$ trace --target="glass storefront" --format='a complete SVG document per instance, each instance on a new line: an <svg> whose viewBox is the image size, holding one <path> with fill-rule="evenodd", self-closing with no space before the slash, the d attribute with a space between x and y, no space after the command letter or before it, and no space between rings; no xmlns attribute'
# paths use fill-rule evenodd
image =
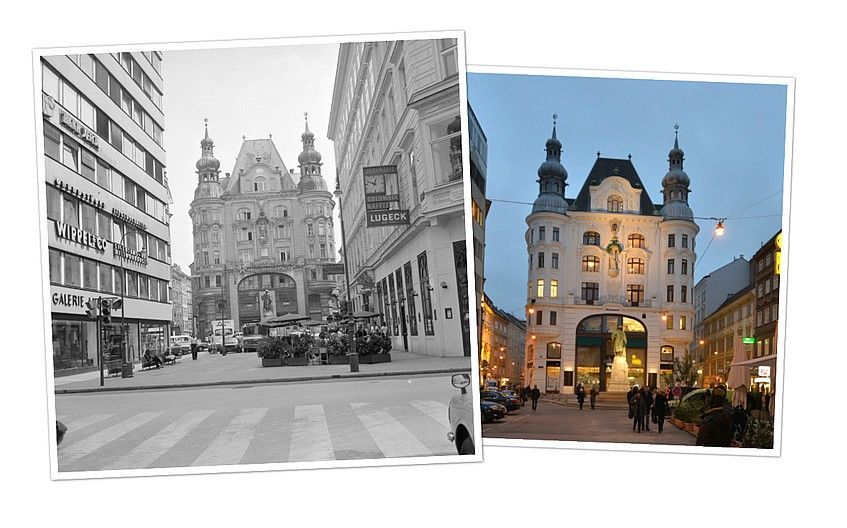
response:
<svg viewBox="0 0 847 528"><path fill-rule="evenodd" d="M97 334L96 323L92 321L53 321L52 326L53 370L62 370L89 367L96 365L97 351Z"/></svg>
<svg viewBox="0 0 847 528"><path fill-rule="evenodd" d="M54 320L52 324L53 371L64 371L76 369L85 369L99 367L98 354L97 323L92 320ZM145 349L161 355L168 347L169 323L147 323L127 322L125 326L126 338L125 357L119 317L109 325L102 326L102 339L101 344L105 362L125 358L132 362L139 362Z"/></svg>
<svg viewBox="0 0 847 528"><path fill-rule="evenodd" d="M647 382L646 357L646 328L638 319L617 315L595 315L582 320L577 327L576 344L576 370L575 383L588 387L595 386L601 391L605 391L611 380L614 349L611 340L611 334L618 326L622 326L627 338L625 356L627 360L629 385L643 385Z"/></svg>
<svg viewBox="0 0 847 528"><path fill-rule="evenodd" d="M560 388L559 381L560 383L561 361L548 361L546 365L546 392L559 392Z"/></svg>

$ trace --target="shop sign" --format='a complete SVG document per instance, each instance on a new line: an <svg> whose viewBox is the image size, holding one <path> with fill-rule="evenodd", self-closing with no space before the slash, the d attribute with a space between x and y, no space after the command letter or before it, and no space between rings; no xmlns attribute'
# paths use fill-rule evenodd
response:
<svg viewBox="0 0 847 528"><path fill-rule="evenodd" d="M774 261L774 274L778 276L781 272L781 263L782 235L782 231L776 236L775 243L777 250L775 253Z"/></svg>
<svg viewBox="0 0 847 528"><path fill-rule="evenodd" d="M56 220L54 220L54 224L56 232L56 237L75 242L83 246L92 248L102 252L106 250L107 240L94 234Z"/></svg>
<svg viewBox="0 0 847 528"><path fill-rule="evenodd" d="M323 278L326 280L330 276L339 275L344 274L344 265L341 263L335 263L333 264L327 264L323 265L322 270Z"/></svg>
<svg viewBox="0 0 847 528"><path fill-rule="evenodd" d="M742 337L742 343L745 344L755 344L756 342L756 338L754 337Z"/></svg>
<svg viewBox="0 0 847 528"><path fill-rule="evenodd" d="M126 222L139 229L146 231L146 226L143 222L139 221L120 211L116 208L113 208L112 211L113 216Z"/></svg>
<svg viewBox="0 0 847 528"><path fill-rule="evenodd" d="M771 374L771 370L770 366L758 366L758 376L761 377L767 377L769 378Z"/></svg>
<svg viewBox="0 0 847 528"><path fill-rule="evenodd" d="M54 179L53 185L60 190L74 197L99 209L104 209L104 204L102 201L98 200L92 195L90 193L86 193L58 179Z"/></svg>
<svg viewBox="0 0 847 528"><path fill-rule="evenodd" d="M147 253L142 251L132 250L121 244L115 243L113 245L113 255L116 257L129 262L141 265L146 266L148 262L148 258Z"/></svg>
<svg viewBox="0 0 847 528"><path fill-rule="evenodd" d="M399 177L396 165L363 167L363 179L365 195L365 208L367 215L367 227L379 227L395 225L409 225L409 210L400 210Z"/></svg>
<svg viewBox="0 0 847 528"><path fill-rule="evenodd" d="M51 286L51 294L52 312L57 313L81 315L86 313L86 308L85 304L92 299L96 302L98 296L70 288L55 286Z"/></svg>
<svg viewBox="0 0 847 528"><path fill-rule="evenodd" d="M95 132L91 130L82 123L64 111L60 111L59 120L62 125L76 135L78 138L87 143L94 149L99 149L99 139Z"/></svg>
<svg viewBox="0 0 847 528"><path fill-rule="evenodd" d="M771 381L771 377L757 377L752 381L755 383L768 383L768 385Z"/></svg>

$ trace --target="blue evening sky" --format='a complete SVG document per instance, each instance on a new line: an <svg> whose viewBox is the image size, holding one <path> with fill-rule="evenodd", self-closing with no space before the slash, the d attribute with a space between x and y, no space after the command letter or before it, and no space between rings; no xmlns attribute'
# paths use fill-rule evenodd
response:
<svg viewBox="0 0 847 528"><path fill-rule="evenodd" d="M691 179L689 203L696 217L727 217L725 236L712 238L716 221L696 219L699 227L695 281L741 254L748 259L781 228L787 87L780 85L682 81L469 73L468 78L468 99L488 139L487 198L494 200L486 225L485 291L496 305L522 318L526 299L527 260L524 234L531 205L501 202L497 199L531 203L537 196L537 168L545 159L544 144L551 134L553 113L558 113L557 135L563 145L562 162L568 173L566 198L575 198L600 150L602 157L623 158L629 155L653 203L661 203L661 181L668 169L667 155L673 144L675 122L679 124L679 143L685 154L684 169Z"/></svg>

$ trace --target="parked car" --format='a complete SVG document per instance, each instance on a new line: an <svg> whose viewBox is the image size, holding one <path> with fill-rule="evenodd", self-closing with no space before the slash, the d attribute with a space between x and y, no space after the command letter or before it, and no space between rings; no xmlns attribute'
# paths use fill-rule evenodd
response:
<svg viewBox="0 0 847 528"><path fill-rule="evenodd" d="M191 345L191 336L186 334L182 334L180 335L175 335L171 336L171 343L169 349L170 353L176 356L180 356L185 354L189 354L191 350L190 343Z"/></svg>
<svg viewBox="0 0 847 528"><path fill-rule="evenodd" d="M512 400L512 402L521 405L521 401L520 397L515 391L509 390L501 390L500 392L502 393Z"/></svg>
<svg viewBox="0 0 847 528"><path fill-rule="evenodd" d="M520 408L520 404L519 399L517 402L512 400L513 399L498 391L484 390L480 392L480 400L492 401L504 406L509 412Z"/></svg>
<svg viewBox="0 0 847 528"><path fill-rule="evenodd" d="M449 440L455 443L458 455L475 454L474 437L474 425L473 398L467 389L471 382L470 374L454 374L451 379L452 385L460 390L460 394L456 395L452 398L448 407L448 418L450 425L450 430L447 435Z"/></svg>
<svg viewBox="0 0 847 528"><path fill-rule="evenodd" d="M489 423L495 421L504 417L508 412L505 406L491 401L480 400L480 405L482 423Z"/></svg>

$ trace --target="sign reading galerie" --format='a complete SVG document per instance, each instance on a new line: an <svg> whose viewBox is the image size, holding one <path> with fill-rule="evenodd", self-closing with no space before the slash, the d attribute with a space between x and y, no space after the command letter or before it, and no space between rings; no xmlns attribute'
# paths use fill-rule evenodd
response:
<svg viewBox="0 0 847 528"><path fill-rule="evenodd" d="M363 167L363 178L365 194L365 205L368 227L380 227L394 225L409 225L409 211L401 209L399 189L399 178L396 165Z"/></svg>

